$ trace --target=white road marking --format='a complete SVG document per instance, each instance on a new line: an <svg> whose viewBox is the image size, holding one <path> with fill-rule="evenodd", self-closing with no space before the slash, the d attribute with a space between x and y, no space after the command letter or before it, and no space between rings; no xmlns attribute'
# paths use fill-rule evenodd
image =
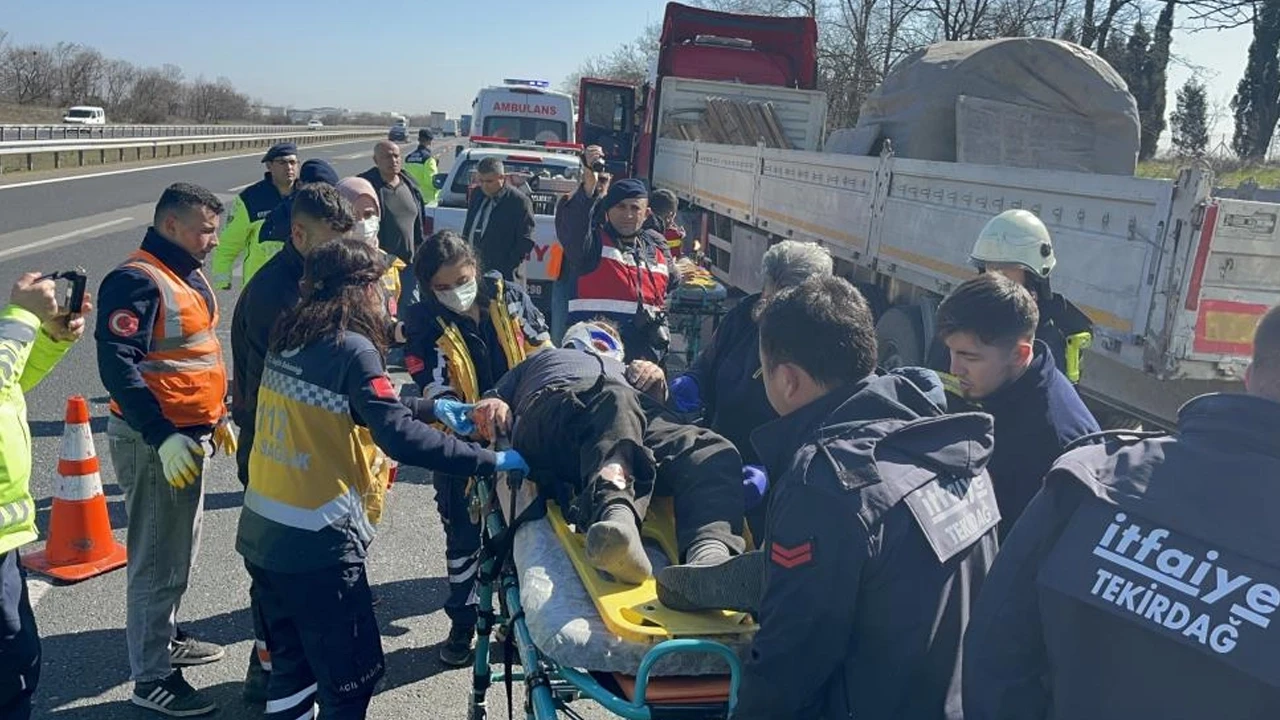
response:
<svg viewBox="0 0 1280 720"><path fill-rule="evenodd" d="M28 576L27 583L30 605L34 608L48 591L52 588L52 585L48 582L39 578Z"/></svg>
<svg viewBox="0 0 1280 720"><path fill-rule="evenodd" d="M225 191L232 194L237 193L256 183L258 181L253 181L255 182L246 183L242 185L236 186Z"/></svg>
<svg viewBox="0 0 1280 720"><path fill-rule="evenodd" d="M362 152L336 156L333 157L334 160L352 160L364 158L372 158L372 155L370 151L362 151Z"/></svg>
<svg viewBox="0 0 1280 720"><path fill-rule="evenodd" d="M260 150L250 153L171 163L77 175L7 184L0 184L0 191L11 189L101 177L179 167L199 164L232 160L248 157L261 157L264 151ZM306 149L312 149L362 142L358 140L346 140L344 141L305 146Z"/></svg>
<svg viewBox="0 0 1280 720"><path fill-rule="evenodd" d="M18 246L0 251L0 258L18 254L37 248L42 247L87 234L133 220L133 217L123 217L82 228L52 237Z"/></svg>

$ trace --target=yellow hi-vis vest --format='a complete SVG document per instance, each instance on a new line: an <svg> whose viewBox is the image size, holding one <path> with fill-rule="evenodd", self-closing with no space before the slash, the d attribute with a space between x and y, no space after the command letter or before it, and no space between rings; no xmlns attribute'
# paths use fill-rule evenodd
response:
<svg viewBox="0 0 1280 720"><path fill-rule="evenodd" d="M477 403L481 394L474 362L463 337L455 324L447 321L442 317L436 317L443 331L436 343L444 357L453 389L460 393L465 403ZM498 280L496 293L487 310L490 319L497 333L503 353L506 357L508 371L529 356L546 345L532 345L521 329L519 318L515 317L506 305L503 281Z"/></svg>

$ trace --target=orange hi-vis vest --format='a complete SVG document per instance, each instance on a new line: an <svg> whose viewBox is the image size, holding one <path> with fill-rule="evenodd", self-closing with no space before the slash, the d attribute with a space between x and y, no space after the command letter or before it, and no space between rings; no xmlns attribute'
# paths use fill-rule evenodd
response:
<svg viewBox="0 0 1280 720"><path fill-rule="evenodd" d="M138 249L121 266L141 270L151 278L159 290L160 299L148 353L138 366L142 379L160 404L164 417L179 428L215 425L226 413L227 374L220 345L215 332L219 319L217 300L210 309L204 297L152 254ZM114 398L110 405L111 412L121 415Z"/></svg>

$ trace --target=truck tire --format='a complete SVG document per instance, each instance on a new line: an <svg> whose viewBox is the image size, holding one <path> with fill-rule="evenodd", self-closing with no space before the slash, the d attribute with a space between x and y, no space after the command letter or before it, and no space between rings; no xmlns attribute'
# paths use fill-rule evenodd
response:
<svg viewBox="0 0 1280 720"><path fill-rule="evenodd" d="M919 307L900 305L889 308L880 318L876 325L876 332L878 344L878 364L881 368L890 369L907 366L921 366L924 362L925 341Z"/></svg>

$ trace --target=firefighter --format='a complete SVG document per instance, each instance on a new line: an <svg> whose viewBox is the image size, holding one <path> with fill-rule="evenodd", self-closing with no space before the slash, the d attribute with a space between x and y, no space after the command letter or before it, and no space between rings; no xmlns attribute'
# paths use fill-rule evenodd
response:
<svg viewBox="0 0 1280 720"><path fill-rule="evenodd" d="M507 282L497 271L482 275L474 247L453 231L440 231L431 236L418 250L413 269L424 299L409 308L405 317L406 350L404 363L425 399L445 398L469 404L477 402L504 374L530 354L549 346L548 331L543 317L521 285ZM446 556L450 591L444 607L451 623L449 636L439 652L442 663L454 667L470 664L476 609L468 601L474 585L481 528L468 515L467 476L435 475L436 503L446 534Z"/></svg>
<svg viewBox="0 0 1280 720"><path fill-rule="evenodd" d="M1082 350L1092 343L1092 322L1082 311L1060 294L1052 292L1049 279L1056 263L1051 236L1044 224L1035 214L1025 210L1017 209L1000 213L987 222L973 245L970 259L980 272L998 272L1027 288L1036 301L1040 315L1035 336L1046 343L1058 367L1073 384L1080 379Z"/></svg>
<svg viewBox="0 0 1280 720"><path fill-rule="evenodd" d="M267 262L238 298L232 318L231 338L233 369L231 414L240 430L237 457L238 478L248 486L251 452L254 442L258 392L272 329L277 321L297 304L305 256L326 242L339 237L353 227L350 207L342 201L336 189L322 183L301 184L291 199L291 237L283 249ZM272 667L268 639L260 611L256 587L250 583L250 611L253 616L255 640L243 689L244 698L251 703L265 703L268 674Z"/></svg>
<svg viewBox="0 0 1280 720"><path fill-rule="evenodd" d="M905 374L873 375L878 350L870 307L855 288L840 277L815 278L776 294L765 306L759 318L760 351L767 397L781 418L756 430L752 440L774 482L762 549L711 567L669 566L657 575L659 599L676 609L735 608L757 612L760 624L744 666L734 720L784 720L852 718L879 720L960 720L961 643L970 605L995 554L999 511L984 468L992 445L991 417L978 413L947 415L933 381L922 385Z"/></svg>
<svg viewBox="0 0 1280 720"><path fill-rule="evenodd" d="M41 647L36 623L27 588L25 571L20 564L19 548L37 539L36 508L29 486L32 458L24 393L35 387L55 366L85 330L84 314L93 309L87 295L80 315L71 315L68 309L58 307L54 282L32 271L21 276L12 288L9 305L0 312L0 717L12 720L27 720L31 715L31 701L40 679Z"/></svg>
<svg viewBox="0 0 1280 720"><path fill-rule="evenodd" d="M423 202L428 205L435 202L438 191L434 183L434 177L438 172L438 166L431 147L434 137L428 128L420 128L418 135L418 147L404 158L404 170L415 180L422 195Z"/></svg>
<svg viewBox="0 0 1280 720"><path fill-rule="evenodd" d="M603 320L570 326L559 349L542 350L515 367L469 412L484 438L510 434L512 445L524 454L536 470L534 478L556 478L544 489L567 513L569 521L586 532L585 554L594 567L622 583L641 584L653 570L641 544L639 529L654 492L674 498L680 561L696 566L717 564L743 552L743 502L741 457L730 442L706 429L678 422L661 403L666 388L659 369L653 363L623 364L625 352L618 330Z"/></svg>
<svg viewBox="0 0 1280 720"><path fill-rule="evenodd" d="M1105 443L1078 448L1060 458L1044 479L1044 486L1005 541L977 602L965 642L963 693L966 720L1074 718L1217 718L1233 720L1280 717L1280 662L1275 637L1280 601L1280 429L1280 308L1271 308L1257 326L1243 393L1214 393L1195 398L1179 409L1176 434L1112 432Z"/></svg>
<svg viewBox="0 0 1280 720"><path fill-rule="evenodd" d="M191 716L212 713L217 706L186 682L177 666L205 664L223 658L222 647L184 635L174 621L188 582L201 532L205 460L218 449L234 455L235 439L226 418L227 375L217 331L219 312L216 296L200 267L217 244L222 202L206 188L178 182L163 191L141 247L103 279L99 291L100 304L95 329L99 374L111 398L107 431L116 478L126 495L128 565L126 639L134 690L130 700L136 705L169 716Z"/></svg>
<svg viewBox="0 0 1280 720"><path fill-rule="evenodd" d="M213 256L211 273L214 286L222 290L231 290L233 266L244 256L242 284L247 284L252 275L265 263L258 241L258 234L264 221L274 208L293 191L300 172L296 144L283 141L272 146L261 160L268 167L262 180L247 187L237 195Z"/></svg>
<svg viewBox="0 0 1280 720"><path fill-rule="evenodd" d="M259 391L256 436L250 461L250 477L235 543L257 587L272 646L272 670L268 687L267 719L282 720L316 716L338 720L364 718L376 684L386 670L364 562L384 508L391 460L463 476L529 468L515 451L496 452L456 439L427 425L436 420L433 402L420 398L400 399L385 370L386 328L379 281L386 267L378 251L361 240L343 239L327 243L307 255L300 303L282 318L272 338Z"/></svg>

